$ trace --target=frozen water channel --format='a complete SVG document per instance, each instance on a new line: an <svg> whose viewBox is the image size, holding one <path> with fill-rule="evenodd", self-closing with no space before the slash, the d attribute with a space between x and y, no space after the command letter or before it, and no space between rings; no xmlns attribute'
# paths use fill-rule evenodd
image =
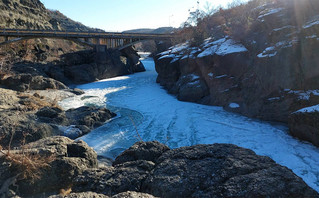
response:
<svg viewBox="0 0 319 198"><path fill-rule="evenodd" d="M273 125L224 111L221 107L206 106L197 104L178 101L175 97L170 95L155 82L157 75L154 68L154 63L152 59L147 59L143 61L146 68L146 72L104 80L79 86L77 87L86 91L85 95L67 99L60 103L65 109L78 107L84 105L95 105L106 106L114 112L116 112L118 116L103 126L93 131L89 134L81 138L94 148L98 154L111 158L114 158L123 151L139 140L139 136L145 141L157 140L173 148L198 144L229 143L254 150L257 154L269 156L278 163L291 169L299 176L303 178L306 183L319 192L319 149L307 143L295 139L288 135L286 127L279 125Z"/></svg>

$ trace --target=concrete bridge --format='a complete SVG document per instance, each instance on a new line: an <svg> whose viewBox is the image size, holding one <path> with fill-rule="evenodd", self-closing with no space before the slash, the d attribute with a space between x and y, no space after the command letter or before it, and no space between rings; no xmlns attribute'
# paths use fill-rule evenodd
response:
<svg viewBox="0 0 319 198"><path fill-rule="evenodd" d="M173 34L155 34L133 33L127 33L105 32L76 32L66 31L44 30L34 30L12 29L0 29L0 37L4 37L5 41L0 43L0 46L23 40L33 39L38 38L50 38L70 40L75 42L95 48L98 51L104 51L108 48L112 48L123 49L136 43L146 40L165 41L169 41L173 38Z"/></svg>

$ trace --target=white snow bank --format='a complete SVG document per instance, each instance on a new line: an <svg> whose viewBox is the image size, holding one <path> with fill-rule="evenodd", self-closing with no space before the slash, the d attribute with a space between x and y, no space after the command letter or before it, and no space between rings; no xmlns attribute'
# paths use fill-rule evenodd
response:
<svg viewBox="0 0 319 198"><path fill-rule="evenodd" d="M305 29L309 28L315 25L319 25L319 20L315 20L315 21L308 22L307 24L302 27Z"/></svg>
<svg viewBox="0 0 319 198"><path fill-rule="evenodd" d="M283 10L283 8L277 8L275 9L267 10L266 13L264 13L258 17L258 19L265 18L263 17L268 16L279 12Z"/></svg>
<svg viewBox="0 0 319 198"><path fill-rule="evenodd" d="M245 47L241 44L236 43L234 40L230 39L228 40L221 44L221 45L217 51L216 50L216 54L224 56L225 55L235 53L243 52L248 51Z"/></svg>
<svg viewBox="0 0 319 198"><path fill-rule="evenodd" d="M187 49L188 47L189 49L189 42L184 42L186 43L179 44L169 48L171 51L171 53L177 53Z"/></svg>
<svg viewBox="0 0 319 198"><path fill-rule="evenodd" d="M238 108L240 108L240 105L236 103L231 103L230 102L229 107L233 109Z"/></svg>
<svg viewBox="0 0 319 198"><path fill-rule="evenodd" d="M289 28L293 28L296 26L289 25L279 28L273 29L274 32L275 30L275 32L283 30Z"/></svg>
<svg viewBox="0 0 319 198"><path fill-rule="evenodd" d="M299 110L294 113L308 113L319 112L319 105L314 105L316 106L307 107Z"/></svg>
<svg viewBox="0 0 319 198"><path fill-rule="evenodd" d="M218 79L227 77L226 73L225 75L216 76L215 79Z"/></svg>
<svg viewBox="0 0 319 198"><path fill-rule="evenodd" d="M282 99L279 97L274 97L273 98L269 98L266 100L270 101L274 101Z"/></svg>
<svg viewBox="0 0 319 198"><path fill-rule="evenodd" d="M204 48L207 47L204 51L200 53L197 57L199 57L199 58L215 54L223 56L229 54L242 52L249 51L241 44L231 39L223 38L218 40L204 45Z"/></svg>
<svg viewBox="0 0 319 198"><path fill-rule="evenodd" d="M197 56L197 57L201 58L207 56L215 54L216 50L217 52L218 46L214 45L206 49L201 53Z"/></svg>
<svg viewBox="0 0 319 198"><path fill-rule="evenodd" d="M285 89L284 91L288 92L288 94L294 94L299 96L298 99L301 100L309 100L311 95L311 94L317 96L319 96L319 90L311 90L305 91L295 90Z"/></svg>
<svg viewBox="0 0 319 198"><path fill-rule="evenodd" d="M173 58L173 59L177 56L174 54L168 54L170 55L165 55L160 57L158 60L164 59L167 58Z"/></svg>
<svg viewBox="0 0 319 198"><path fill-rule="evenodd" d="M167 50L167 51L162 52L157 55L161 56L168 55L171 53L171 50Z"/></svg>

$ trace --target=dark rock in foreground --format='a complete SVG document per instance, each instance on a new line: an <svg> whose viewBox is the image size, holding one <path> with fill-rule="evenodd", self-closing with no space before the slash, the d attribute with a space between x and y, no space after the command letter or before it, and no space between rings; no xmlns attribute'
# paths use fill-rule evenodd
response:
<svg viewBox="0 0 319 198"><path fill-rule="evenodd" d="M113 167L102 168L98 169L90 169L84 172L74 180L74 191L79 192L91 191L108 195L114 195L121 192L132 191L144 192L161 197L319 197L318 193L306 185L304 181L287 168L277 164L268 157L259 156L250 150L227 144L199 145L171 150L168 150L166 146L156 142L148 142L144 143L137 143L127 150L115 160Z"/></svg>
<svg viewBox="0 0 319 198"><path fill-rule="evenodd" d="M110 197L102 194L99 194L91 192L85 192L83 193L72 193L66 196L60 195L56 195L48 197L50 198L108 198ZM120 193L111 197L112 198L156 198L153 196L148 194L136 192L131 191L127 191L129 192Z"/></svg>

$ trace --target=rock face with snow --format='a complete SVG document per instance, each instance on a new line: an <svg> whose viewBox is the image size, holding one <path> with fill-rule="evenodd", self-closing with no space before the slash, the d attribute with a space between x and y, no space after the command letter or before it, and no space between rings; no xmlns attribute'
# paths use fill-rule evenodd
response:
<svg viewBox="0 0 319 198"><path fill-rule="evenodd" d="M158 74L157 82L166 88L169 92L177 95L178 99L206 104L222 106L227 110L266 120L288 122L290 114L302 108L318 104L319 73L318 64L319 35L317 35L319 28L319 16L306 14L307 10L295 10L296 7L301 7L302 2L289 1L285 2L278 1L277 3L269 3L252 9L257 15L252 28L243 38L237 40L231 35L226 35L222 32L214 35L195 47L188 42L174 46L154 57ZM299 13L305 13L301 21L298 17ZM296 136L302 138L298 133L291 133ZM196 75L196 80L188 77Z"/></svg>
<svg viewBox="0 0 319 198"><path fill-rule="evenodd" d="M289 123L290 133L295 136L299 137L300 139L308 141L319 147L319 108L317 104L316 106L308 107L300 110L291 114L289 118Z"/></svg>
<svg viewBox="0 0 319 198"><path fill-rule="evenodd" d="M75 179L73 190L77 192L82 192L91 191L104 194L111 196L122 192L131 191L145 192L154 196L161 197L317 197L319 196L314 190L310 188L298 177L290 170L277 164L270 158L256 155L253 151L228 144L199 145L171 150L164 145L157 142L145 142L143 143L137 143L127 150L114 161L113 167L109 167L100 169L89 169Z"/></svg>

